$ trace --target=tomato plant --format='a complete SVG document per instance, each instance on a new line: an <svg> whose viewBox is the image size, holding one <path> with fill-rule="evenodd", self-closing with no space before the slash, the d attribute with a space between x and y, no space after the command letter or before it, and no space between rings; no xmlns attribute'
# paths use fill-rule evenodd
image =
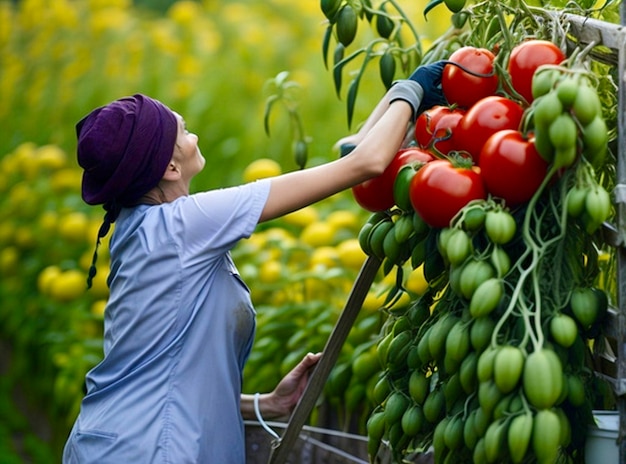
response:
<svg viewBox="0 0 626 464"><path fill-rule="evenodd" d="M557 45L547 40L531 39L523 42L513 48L510 55L508 65L508 71L513 89L525 99L527 103L533 102L532 85L533 76L539 66L549 64L556 65L561 63L565 58L564 54Z"/></svg>
<svg viewBox="0 0 626 464"><path fill-rule="evenodd" d="M422 167L412 179L410 189L410 196L413 207L425 222L433 227L445 227L449 225L451 219L471 200L486 198L486 192L481 175L474 169L466 167L456 166L448 160L435 160Z"/></svg>
<svg viewBox="0 0 626 464"><path fill-rule="evenodd" d="M487 49L470 46L464 46L457 50L449 57L449 61L457 63L473 73L481 75L474 75L453 64L447 64L444 68L442 75L442 89L448 103L468 108L481 99L494 94L498 87L498 77L494 72L494 54Z"/></svg>
<svg viewBox="0 0 626 464"><path fill-rule="evenodd" d="M421 149L414 147L399 149L394 158L381 175L363 182L353 187L352 190L353 195L358 204L365 209L372 212L383 211L392 207L395 203L393 189L394 191L394 182L398 173L403 166L413 162L426 163L433 160L433 156Z"/></svg>
<svg viewBox="0 0 626 464"><path fill-rule="evenodd" d="M475 163L479 163L480 152L487 139L497 131L507 129L518 129L523 115L523 108L517 103L507 98L493 95L483 98L474 104L459 121L455 129L454 137L456 149L468 152L472 157Z"/></svg>
<svg viewBox="0 0 626 464"><path fill-rule="evenodd" d="M507 129L497 132L487 140L481 151L479 166L488 192L497 197L503 198L508 205L517 205L529 200L541 184L547 173L548 163L538 154L532 139L525 138L523 134L516 130Z"/></svg>

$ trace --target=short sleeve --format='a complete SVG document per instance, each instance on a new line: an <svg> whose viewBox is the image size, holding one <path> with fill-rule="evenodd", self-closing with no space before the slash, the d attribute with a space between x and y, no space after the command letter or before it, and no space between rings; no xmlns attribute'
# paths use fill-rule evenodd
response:
<svg viewBox="0 0 626 464"><path fill-rule="evenodd" d="M265 179L239 186L213 190L194 194L184 198L180 203L178 212L182 224L183 240L183 252L194 254L213 251L220 252L230 250L240 239L249 237L253 232L258 222L268 197L270 188L270 179Z"/></svg>

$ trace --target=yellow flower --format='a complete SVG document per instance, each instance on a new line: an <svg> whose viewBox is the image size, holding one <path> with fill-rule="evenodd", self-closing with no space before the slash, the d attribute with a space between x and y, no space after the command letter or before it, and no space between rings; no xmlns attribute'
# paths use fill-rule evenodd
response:
<svg viewBox="0 0 626 464"><path fill-rule="evenodd" d="M188 0L179 0L172 5L167 12L167 16L177 23L183 26L188 26L194 23L196 19L204 13L200 4L194 1Z"/></svg>

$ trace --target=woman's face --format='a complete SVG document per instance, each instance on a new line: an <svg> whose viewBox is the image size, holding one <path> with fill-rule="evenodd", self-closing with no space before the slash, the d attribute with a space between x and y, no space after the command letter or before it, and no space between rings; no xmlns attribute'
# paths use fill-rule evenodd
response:
<svg viewBox="0 0 626 464"><path fill-rule="evenodd" d="M187 181L189 181L204 168L205 163L205 159L201 153L198 144L198 139L197 135L187 131L184 119L179 114L175 113L178 123L178 133L173 158L180 166L183 178Z"/></svg>

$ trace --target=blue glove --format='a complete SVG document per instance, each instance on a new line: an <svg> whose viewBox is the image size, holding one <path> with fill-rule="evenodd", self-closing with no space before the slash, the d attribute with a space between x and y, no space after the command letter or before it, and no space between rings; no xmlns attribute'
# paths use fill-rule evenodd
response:
<svg viewBox="0 0 626 464"><path fill-rule="evenodd" d="M345 143L340 145L340 157L343 157L347 155L353 151L356 147L356 145L351 143Z"/></svg>
<svg viewBox="0 0 626 464"><path fill-rule="evenodd" d="M409 79L416 82L422 87L424 94L417 111L418 114L437 105L448 105L442 91L441 81L443 69L447 63L444 61L438 61L430 64L419 66L411 75Z"/></svg>

